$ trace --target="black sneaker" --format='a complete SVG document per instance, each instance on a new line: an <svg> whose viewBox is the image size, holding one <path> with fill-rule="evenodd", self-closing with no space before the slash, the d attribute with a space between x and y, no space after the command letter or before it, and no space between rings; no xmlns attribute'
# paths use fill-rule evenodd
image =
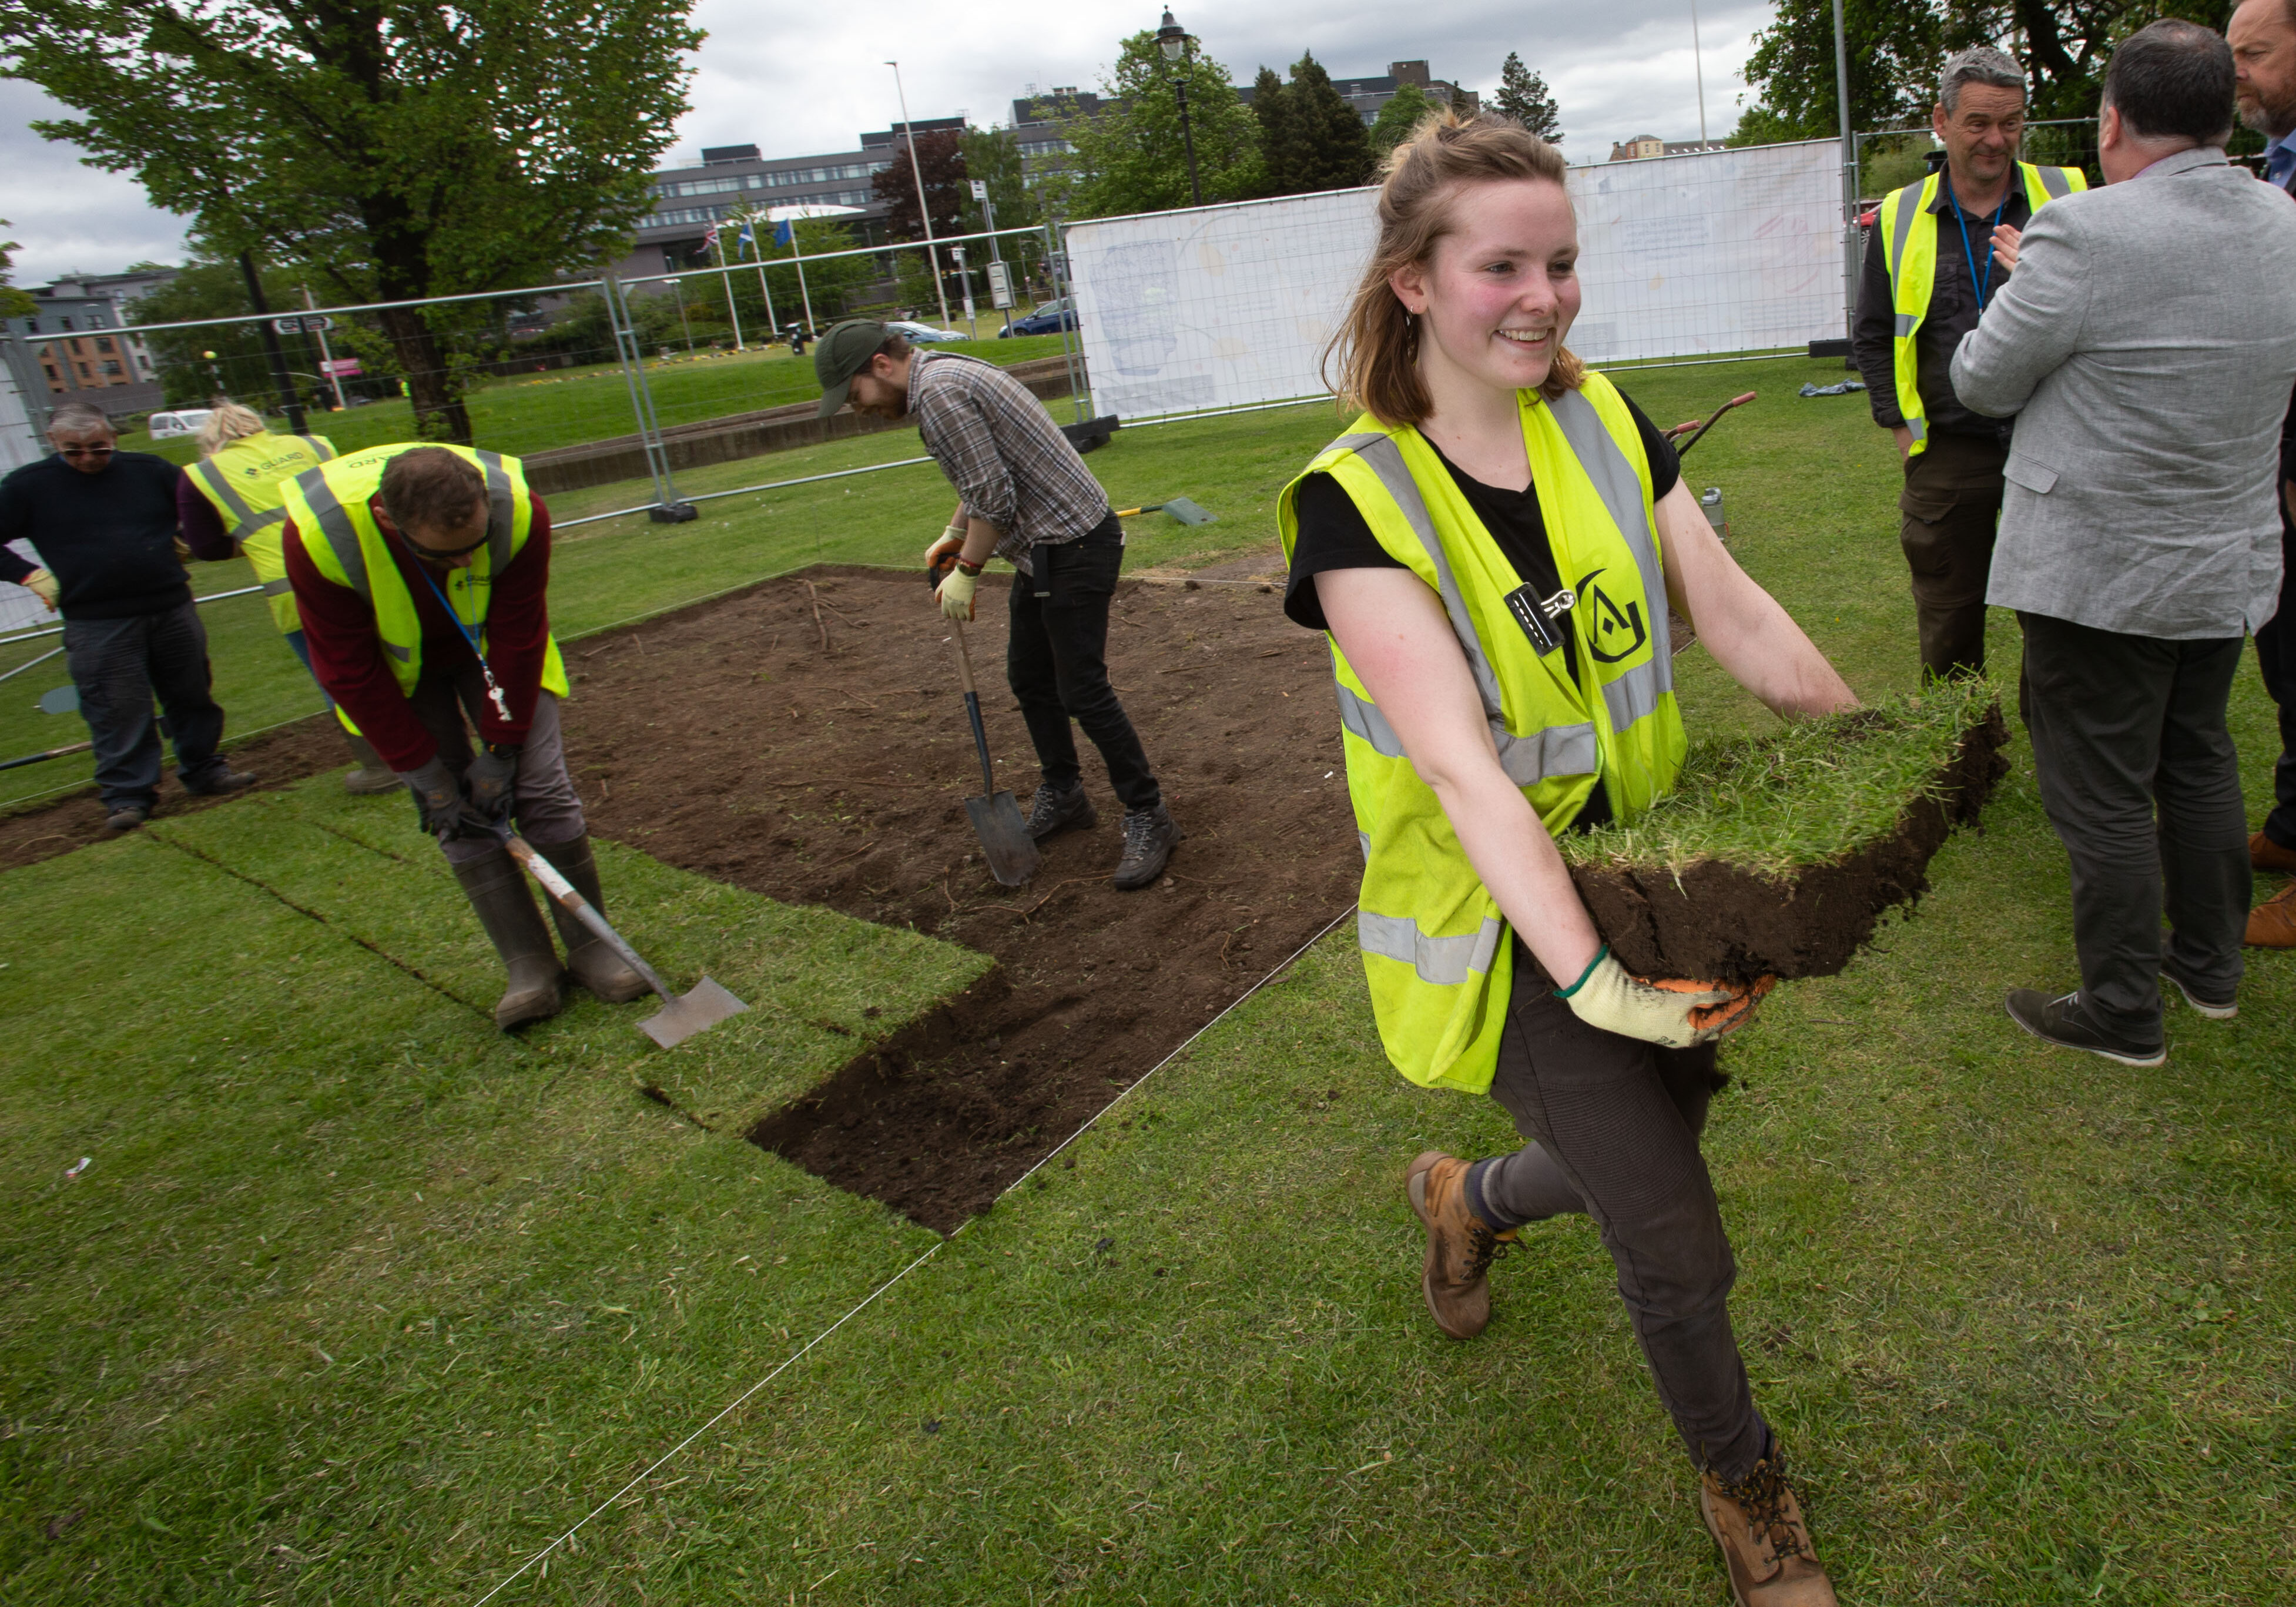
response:
<svg viewBox="0 0 2296 1607"><path fill-rule="evenodd" d="M1024 830L1031 840L1040 840L1070 829L1089 829L1096 824L1096 812L1080 783L1065 792L1041 784L1034 797Z"/></svg>
<svg viewBox="0 0 2296 1607"><path fill-rule="evenodd" d="M1163 873L1173 848L1185 837L1161 802L1151 809L1128 812L1123 820L1124 852L1111 881L1119 890L1135 890L1151 885Z"/></svg>
<svg viewBox="0 0 2296 1607"><path fill-rule="evenodd" d="M2172 963L2164 960L2160 970L2161 980L2172 985L2191 1007L2206 1019L2226 1020L2237 1015L2237 1001L2230 996L2220 999L2205 997L2173 967Z"/></svg>
<svg viewBox="0 0 2296 1607"><path fill-rule="evenodd" d="M2125 1065L2154 1068L2166 1062L2165 1042L2157 1040L2147 1045L2112 1037L2093 1021L2076 992L2054 998L2035 988L2010 989L2005 1004L2011 1018L2034 1036L2052 1045L2094 1053Z"/></svg>
<svg viewBox="0 0 2296 1607"><path fill-rule="evenodd" d="M199 796L212 796L227 794L252 787L258 779L253 774L232 771L226 765L218 764L195 778L179 776L186 791Z"/></svg>

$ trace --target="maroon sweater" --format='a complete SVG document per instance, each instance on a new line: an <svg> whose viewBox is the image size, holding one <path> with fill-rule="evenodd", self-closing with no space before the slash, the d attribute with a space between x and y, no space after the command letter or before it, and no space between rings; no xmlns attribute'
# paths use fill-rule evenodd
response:
<svg viewBox="0 0 2296 1607"><path fill-rule="evenodd" d="M437 755L437 745L402 693L381 646L372 609L356 592L321 577L293 537L291 521L284 552L316 676L393 770L413 771ZM512 718L505 725L483 701L479 726L481 741L514 744L525 742L539 691L548 635L546 600L550 544L549 513L540 496L535 496L530 536L516 557L492 581L486 621L487 662L506 695ZM471 662L471 648L401 543L393 540L388 546L414 601L422 631L422 660L426 676ZM447 570L424 563L443 590Z"/></svg>

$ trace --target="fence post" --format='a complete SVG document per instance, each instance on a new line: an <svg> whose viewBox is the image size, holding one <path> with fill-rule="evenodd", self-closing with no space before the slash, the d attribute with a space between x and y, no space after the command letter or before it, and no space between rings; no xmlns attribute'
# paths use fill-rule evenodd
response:
<svg viewBox="0 0 2296 1607"><path fill-rule="evenodd" d="M46 405L47 388L31 348L32 343L9 336L4 342L6 365L22 404L37 446L45 447L47 417L50 410Z"/></svg>
<svg viewBox="0 0 2296 1607"><path fill-rule="evenodd" d="M602 288L617 351L628 388L641 445L657 494L657 504L647 511L650 521L659 523L684 523L698 517L698 510L676 497L667 452L643 367L643 353L619 278L611 271L602 273Z"/></svg>
<svg viewBox="0 0 2296 1607"><path fill-rule="evenodd" d="M1080 353L1071 352L1068 313L1058 317L1058 331L1062 345L1062 353L1070 381L1076 423L1085 422L1090 415L1087 380L1082 370ZM1072 299L1070 288L1064 288L1065 241L1055 234L1055 221L1048 217L1044 225L1047 253L1047 270L1054 294L1055 307L1064 299ZM1080 346L1080 310L1071 305L1070 313L1077 317L1078 340Z"/></svg>
<svg viewBox="0 0 2296 1607"><path fill-rule="evenodd" d="M1833 0L1832 6L1841 156L1843 226L1842 248L1845 335L1852 333L1856 315L1857 283L1856 265L1857 225L1857 161L1850 103L1847 47L1842 0Z"/></svg>

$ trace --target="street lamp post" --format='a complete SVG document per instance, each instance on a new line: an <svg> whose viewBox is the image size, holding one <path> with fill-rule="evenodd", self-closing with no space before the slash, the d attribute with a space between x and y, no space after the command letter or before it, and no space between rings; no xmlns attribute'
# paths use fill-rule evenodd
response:
<svg viewBox="0 0 2296 1607"><path fill-rule="evenodd" d="M1186 94L1185 58L1189 40L1185 29L1177 23L1168 8L1162 14L1161 24L1156 35L1156 42L1168 64L1177 64L1182 70L1173 80L1193 204L1200 207L1204 203L1193 151Z"/></svg>
<svg viewBox="0 0 2296 1607"><path fill-rule="evenodd" d="M942 328L950 324L945 285L942 281L931 230L929 208L913 126L906 107L898 61L885 62L895 73L904 128L920 206L920 218L940 312Z"/></svg>

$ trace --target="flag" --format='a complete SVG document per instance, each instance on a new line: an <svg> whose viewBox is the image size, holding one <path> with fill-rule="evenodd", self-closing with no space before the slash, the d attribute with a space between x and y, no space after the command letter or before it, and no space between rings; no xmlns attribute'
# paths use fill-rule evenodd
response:
<svg viewBox="0 0 2296 1607"><path fill-rule="evenodd" d="M791 243L793 238L794 220L783 219L775 225L775 238L777 245L786 245Z"/></svg>
<svg viewBox="0 0 2296 1607"><path fill-rule="evenodd" d="M754 237L750 219L744 218L737 241L737 255L739 250L750 248L754 245Z"/></svg>
<svg viewBox="0 0 2296 1607"><path fill-rule="evenodd" d="M718 249L720 230L719 225L713 224L702 238L702 249L706 252Z"/></svg>

